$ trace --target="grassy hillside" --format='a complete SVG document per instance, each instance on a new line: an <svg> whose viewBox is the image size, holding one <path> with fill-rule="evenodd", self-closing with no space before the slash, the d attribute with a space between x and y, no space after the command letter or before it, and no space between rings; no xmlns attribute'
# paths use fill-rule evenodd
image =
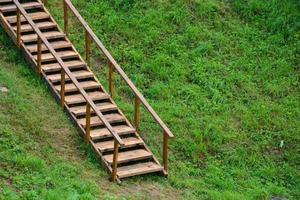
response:
<svg viewBox="0 0 300 200"><path fill-rule="evenodd" d="M56 104L44 85L22 60L5 34L1 32L1 54L0 82L9 88L9 93L0 93L0 142L1 148L0 161L0 187L4 187L2 195L12 198L17 195L25 199L41 198L56 199L89 199L229 199L267 199L277 196L288 199L300 199L300 193L300 90L299 84L300 22L300 3L296 0L248 0L225 1L209 0L154 1L116 0L112 1L72 0L76 6L98 35L163 119L177 136L170 144L170 174L168 179L156 176L138 177L126 180L121 187L107 181L107 175L97 163L89 147L84 146L72 125ZM161 132L149 116L144 113L141 118L142 135L155 153L160 156ZM132 116L132 95L119 79L115 82L118 87L118 102L128 116ZM72 21L72 32L71 39L82 53L84 48L83 31L76 22ZM98 51L92 67L104 85L107 85L105 67ZM61 0L49 0L49 8L62 25ZM51 120L57 122L49 124Z"/></svg>

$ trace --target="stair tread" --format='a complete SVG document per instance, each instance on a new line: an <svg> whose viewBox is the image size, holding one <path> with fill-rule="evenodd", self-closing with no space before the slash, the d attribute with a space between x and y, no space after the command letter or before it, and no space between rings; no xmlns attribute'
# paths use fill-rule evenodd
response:
<svg viewBox="0 0 300 200"><path fill-rule="evenodd" d="M92 72L85 70L80 70L78 71L72 72L73 76L77 78L78 79L90 78L94 76ZM54 83L56 82L60 82L61 78L61 74L59 73L60 74L55 74L49 75L47 76L50 81ZM70 79L66 74L65 79L66 81L70 80Z"/></svg>
<svg viewBox="0 0 300 200"><path fill-rule="evenodd" d="M97 149L98 149L102 152L107 151L112 151L114 148L114 141L112 138L112 140L100 142L94 144ZM143 141L138 138L134 137L129 137L127 138L122 138L123 142L124 140L125 146L121 148L127 148L142 144L143 144Z"/></svg>
<svg viewBox="0 0 300 200"><path fill-rule="evenodd" d="M52 41L54 42L50 42L51 46L55 49L65 48L72 47L72 44L70 42L66 41ZM29 44L31 45L26 45L26 48L32 53L37 52L37 44ZM42 46L42 51L48 50L48 49L43 43Z"/></svg>
<svg viewBox="0 0 300 200"><path fill-rule="evenodd" d="M112 136L108 129L106 128L97 128L99 129L95 129L91 130L90 135L92 139L92 140L104 138L110 137ZM132 133L136 132L134 131L136 130L126 125L120 125L116 126L113 126L113 130L119 135L123 135Z"/></svg>
<svg viewBox="0 0 300 200"><path fill-rule="evenodd" d="M86 101L82 95L80 94L77 94L73 95L69 95L65 97L65 100L67 104L72 105L70 104L82 103L86 102ZM96 91L98 92L89 92L87 93L90 98L95 101L96 100L100 100L109 98L110 97L106 94L102 92Z"/></svg>
<svg viewBox="0 0 300 200"><path fill-rule="evenodd" d="M119 152L118 157L118 163L123 163L131 161L140 160L150 158L153 156L150 152L144 149L135 149L137 150L132 150L123 152ZM103 156L104 160L105 160L110 164L112 164L113 160L113 154L111 154Z"/></svg>
<svg viewBox="0 0 300 200"><path fill-rule="evenodd" d="M48 13L44 12L33 12L35 13L31 13L27 14L31 17L32 20L39 20L46 19L50 18L50 15ZM16 23L17 22L17 18L15 14L14 16L10 16L6 17L7 21L12 24L12 23ZM23 17L25 16L21 16L21 22L23 22L28 21Z"/></svg>
<svg viewBox="0 0 300 200"><path fill-rule="evenodd" d="M54 39L61 38L65 37L65 34L59 31L49 31L47 32L43 32L43 36L48 39ZM30 34L21 36L22 41L26 43L29 42L33 42L37 41L37 34L33 33L35 34Z"/></svg>
<svg viewBox="0 0 300 200"><path fill-rule="evenodd" d="M46 29L57 27L58 26L54 23L50 21L47 21L43 22L38 22L36 23L37 27L41 30ZM23 24L25 25L21 25L21 32L28 32L33 31L33 29L30 24ZM13 28L16 32L17 29L17 26L13 26Z"/></svg>
<svg viewBox="0 0 300 200"><path fill-rule="evenodd" d="M31 9L44 7L42 6L44 5L38 2L29 2L25 3L21 3L22 7L25 9ZM3 6L1 6L0 9L2 12L9 12L16 11L16 5L12 4Z"/></svg>
<svg viewBox="0 0 300 200"><path fill-rule="evenodd" d="M96 103L97 108L101 111L104 112L114 110L118 109L116 105L109 102L105 102L103 103ZM78 106L70 108L71 111L75 116L84 115L86 114L86 105L82 105L84 106ZM92 112L93 113L94 113L93 109Z"/></svg>
<svg viewBox="0 0 300 200"><path fill-rule="evenodd" d="M63 59L78 57L78 55L75 51L71 50L63 50L65 51L61 51L57 52L57 55ZM52 53L42 53L42 61L50 61L55 60L54 55L53 57ZM35 55L33 56L36 61L37 59L37 55Z"/></svg>
<svg viewBox="0 0 300 200"><path fill-rule="evenodd" d="M85 82L80 82L80 84L85 90L89 89L93 89L101 87L100 86L100 84L98 82L94 81L83 81ZM77 86L76 88L75 84L71 83L67 83L66 85L65 83L65 91L68 92L73 92L78 91ZM57 89L55 90L60 91L61 89L61 85L58 85L54 87Z"/></svg>
<svg viewBox="0 0 300 200"><path fill-rule="evenodd" d="M123 122L125 121L125 117L120 114L116 113L114 113L110 114L104 115L104 117L108 122L112 123ZM98 116L94 116L92 117L91 118L91 126L98 126L103 125L103 123ZM86 119L84 118L82 118L77 120L79 123L80 124L84 127L86 126Z"/></svg>
<svg viewBox="0 0 300 200"><path fill-rule="evenodd" d="M72 61L67 61L63 63L70 69L77 69L83 67L87 66L86 65L85 63L79 60L76 60ZM53 63L49 64L42 64L42 69L46 72L51 72L60 71L61 69L61 65L60 67L59 63Z"/></svg>
<svg viewBox="0 0 300 200"><path fill-rule="evenodd" d="M123 178L133 176L138 175L155 172L162 171L163 169L163 167L156 163L152 162L146 162L144 163L140 163L132 165L125 166L119 167L117 169L117 174L119 178Z"/></svg>

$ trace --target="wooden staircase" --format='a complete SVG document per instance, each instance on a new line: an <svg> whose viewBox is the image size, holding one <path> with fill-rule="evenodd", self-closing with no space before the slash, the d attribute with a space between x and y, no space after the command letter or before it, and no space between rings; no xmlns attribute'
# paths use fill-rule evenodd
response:
<svg viewBox="0 0 300 200"><path fill-rule="evenodd" d="M32 66L43 78L56 98L77 126L87 142L91 144L105 166L112 175L112 179L120 182L121 178L155 172L161 172L166 175L167 173L167 139L173 137L173 135L144 98L86 23L69 0L62 1L64 4L64 20L65 24L64 31L61 30L41 1L37 0L32 0L24 2L16 0L0 0L0 17L2 26L17 45L24 53L26 59L30 62ZM138 125L139 103L142 103L163 130L163 165L157 160L138 133ZM134 127L117 106L113 99L113 72L115 71L120 75L133 91L135 95ZM90 57L90 44L92 38L96 45L104 54L107 57L110 69L109 77L110 83L110 94L108 94L90 69L88 65ZM67 36L68 22L68 8L72 11L84 27L86 31L86 50L87 64L82 58L70 41Z"/></svg>

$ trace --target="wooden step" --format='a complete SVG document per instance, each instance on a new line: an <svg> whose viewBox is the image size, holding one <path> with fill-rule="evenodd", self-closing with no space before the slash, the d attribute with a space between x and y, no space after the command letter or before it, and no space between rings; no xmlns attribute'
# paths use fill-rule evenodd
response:
<svg viewBox="0 0 300 200"><path fill-rule="evenodd" d="M13 2L13 0L0 0L0 3L6 3Z"/></svg>
<svg viewBox="0 0 300 200"><path fill-rule="evenodd" d="M31 17L32 20L36 20L49 19L50 17L48 13L44 12L33 12L35 13L31 13L27 14ZM13 24L17 22L17 18L15 14L14 16L10 16L6 17L6 20L11 24ZM23 17L25 16L21 16L21 22L23 22L28 21Z"/></svg>
<svg viewBox="0 0 300 200"><path fill-rule="evenodd" d="M157 164L153 162L146 162L144 163L140 163L126 166L118 167L117 170L117 174L119 178L123 178L138 175L145 174L149 173L158 172L163 170L163 167L158 164Z"/></svg>
<svg viewBox="0 0 300 200"><path fill-rule="evenodd" d="M78 71L72 72L72 73L75 77L77 79L81 79L90 78L94 77L93 73L89 71L85 70L80 70ZM53 83L55 83L60 82L61 78L61 74L60 73L58 74L48 75L47 78ZM65 80L68 81L71 79L66 75Z"/></svg>
<svg viewBox="0 0 300 200"><path fill-rule="evenodd" d="M46 32L43 32L43 36L47 39L49 40L50 39L55 39L64 38L65 36L65 34L61 32L57 31L50 31ZM37 40L37 34L29 34L21 36L22 41L25 43L32 42L36 42Z"/></svg>
<svg viewBox="0 0 300 200"><path fill-rule="evenodd" d="M58 50L56 49L68 48L72 47L72 44L67 41L53 41L49 43L52 45L51 46L55 49ZM29 44L31 45L26 45L26 48L32 53L36 53L37 51L37 44ZM43 43L42 46L42 51L48 50L48 49Z"/></svg>
<svg viewBox="0 0 300 200"><path fill-rule="evenodd" d="M67 61L63 63L71 70L72 69L86 68L86 64L79 60L75 60L73 61ZM50 64L42 64L42 69L46 72L56 72L61 71L61 66L57 63L54 63Z"/></svg>
<svg viewBox="0 0 300 200"><path fill-rule="evenodd" d="M85 82L80 82L80 85L86 90L91 89L95 89L100 88L100 84L95 81L83 81ZM78 90L74 84L72 83L67 83L69 84L65 84L65 91L68 92L74 92L78 91ZM55 86L56 89L59 93L61 89L61 85L57 85L58 86Z"/></svg>
<svg viewBox="0 0 300 200"><path fill-rule="evenodd" d="M50 21L47 21L43 22L38 22L36 23L37 27L41 30L53 28L57 27L58 26L54 23ZM33 27L32 29L31 25L27 24L23 24L25 25L21 25L21 32L29 32L33 31ZM17 26L13 26L14 31L17 31Z"/></svg>
<svg viewBox="0 0 300 200"><path fill-rule="evenodd" d="M114 141L112 138L112 140L100 142L94 144L96 148L102 152L111 151L115 150L114 149ZM123 142L124 140L125 146L121 148L128 148L136 146L143 144L143 141L135 137L129 137L127 138L122 138Z"/></svg>
<svg viewBox="0 0 300 200"><path fill-rule="evenodd" d="M29 2L27 3L23 3L21 4L24 9L27 10L31 9L42 8L43 6L44 5L38 2ZM10 4L10 5L1 6L0 9L0 11L5 12L11 12L16 11L17 8L16 7L14 4Z"/></svg>
<svg viewBox="0 0 300 200"><path fill-rule="evenodd" d="M144 149L135 149L137 150L133 150L122 152L121 151L118 155L118 164L122 163L126 163L127 162L140 160L147 159L152 157L152 154L146 150ZM104 160L110 164L112 164L113 160L113 154L111 154L103 156Z"/></svg>
<svg viewBox="0 0 300 200"><path fill-rule="evenodd" d="M61 51L57 52L57 54L60 58L64 59L73 58L77 58L78 56L78 55L75 51L71 50L64 50L66 51ZM56 60L52 54L50 53L42 53L42 62L52 61ZM37 59L37 55L35 55L33 56L36 61Z"/></svg>
<svg viewBox="0 0 300 200"><path fill-rule="evenodd" d="M86 101L82 95L80 94L75 94L73 95L69 95L65 97L65 100L68 105L70 105L80 103L85 103ZM94 101L98 100L102 100L110 98L109 97L108 95L102 92L97 91L95 92L88 92L89 97Z"/></svg>
<svg viewBox="0 0 300 200"><path fill-rule="evenodd" d="M103 103L96 103L96 105L99 111L104 112L117 110L117 106L116 105L109 102L105 102ZM84 106L78 106L70 108L71 112L76 116L81 116L86 114L86 105L82 105ZM95 113L94 110L91 110L92 115L93 114Z"/></svg>
<svg viewBox="0 0 300 200"><path fill-rule="evenodd" d="M104 115L104 118L110 123L114 123L125 122L125 117L117 113L112 113L114 114L110 114ZM95 126L99 126L103 125L103 123L98 116L95 116L91 117L91 127ZM82 118L77 120L79 124L83 126L84 127L86 127L86 119L84 118Z"/></svg>
<svg viewBox="0 0 300 200"><path fill-rule="evenodd" d="M97 129L92 129L90 133L92 140L101 139L109 137L113 137L107 128L99 128ZM132 128L126 125L119 125L117 126L113 126L113 130L119 135L125 135L135 133L135 129Z"/></svg>

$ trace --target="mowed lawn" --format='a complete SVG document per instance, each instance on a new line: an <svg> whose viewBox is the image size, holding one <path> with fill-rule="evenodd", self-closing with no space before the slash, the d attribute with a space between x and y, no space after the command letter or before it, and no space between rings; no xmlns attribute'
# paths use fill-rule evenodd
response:
<svg viewBox="0 0 300 200"><path fill-rule="evenodd" d="M300 89L299 85L300 71L300 5L298 0L238 0L234 1L200 0L153 1L123 0L72 0L74 4L136 85L142 92L153 107L174 132L176 138L169 144L169 178L151 175L126 179L121 187L108 181L108 175L98 162L89 146L84 145L82 140L68 118L56 103L45 85L25 61L2 29L0 36L0 86L8 87L8 92L0 92L0 199L213 199L269 199L277 197L284 199L300 199ZM155 154L161 159L162 132L145 110L141 110L141 134ZM118 76L116 82L117 102L128 117L132 119L133 103L133 95ZM99 51L93 51L94 60L91 67L103 84L107 87L107 69L106 62ZM72 16L70 26L70 37L80 52L84 53L84 31ZM62 26L62 0L48 0L49 8L58 22Z"/></svg>

